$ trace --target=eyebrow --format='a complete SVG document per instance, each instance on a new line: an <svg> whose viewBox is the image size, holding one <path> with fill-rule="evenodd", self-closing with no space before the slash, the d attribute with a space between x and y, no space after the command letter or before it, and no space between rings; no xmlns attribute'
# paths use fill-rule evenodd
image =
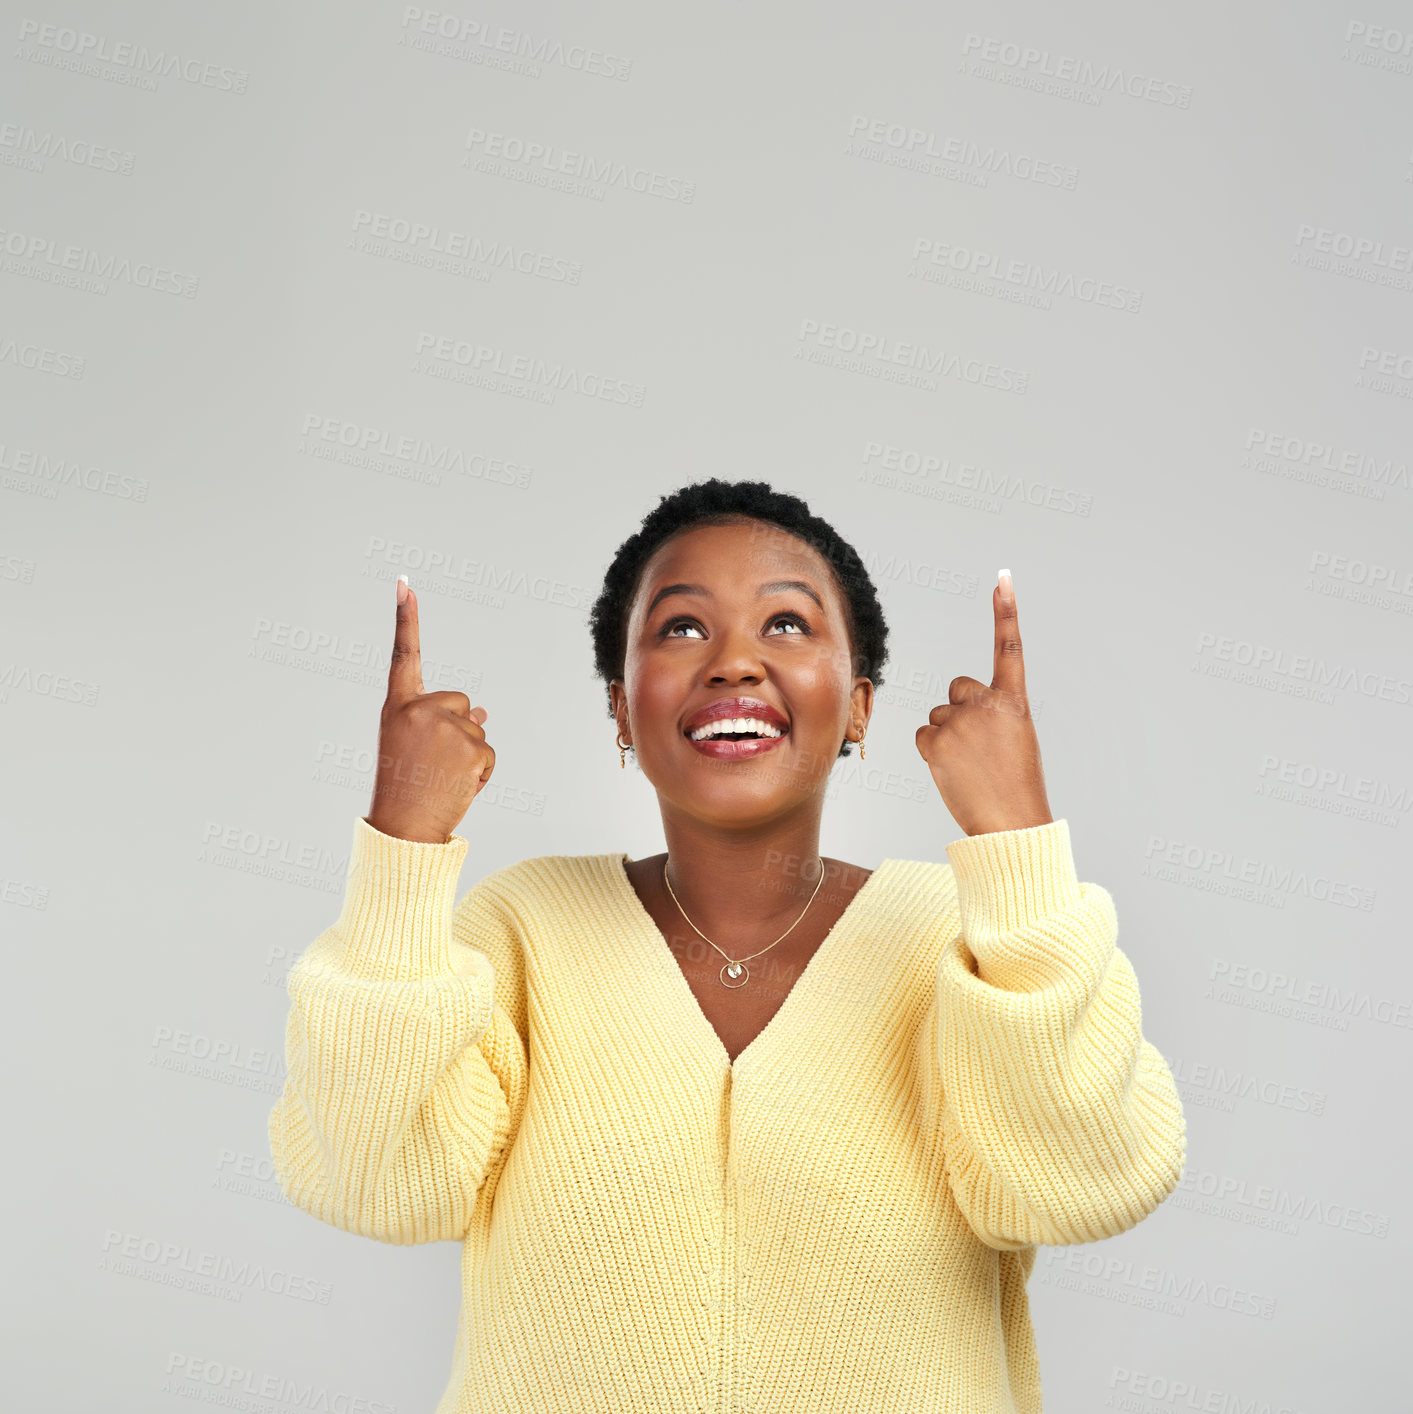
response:
<svg viewBox="0 0 1413 1414"><path fill-rule="evenodd" d="M823 610L824 606L819 595L811 585L801 580L777 580L761 584L756 592L759 597L791 590L797 590L809 596ZM674 594L682 594L712 597L712 592L704 586L690 583L677 583L667 585L657 591L645 612L649 617L663 599Z"/></svg>

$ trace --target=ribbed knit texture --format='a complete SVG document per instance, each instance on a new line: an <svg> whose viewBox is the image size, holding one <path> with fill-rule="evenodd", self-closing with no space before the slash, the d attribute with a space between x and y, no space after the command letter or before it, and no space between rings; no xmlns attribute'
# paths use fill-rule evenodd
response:
<svg viewBox="0 0 1413 1414"><path fill-rule="evenodd" d="M1139 990L1105 889L1076 879L1067 821L955 840L944 863L885 859L853 898L768 1025L733 1063L625 873L626 854L533 857L491 873L455 903L465 839L427 845L390 838L357 819L343 913L301 956L290 973L286 1090L269 1115L270 1150L285 1195L319 1220L388 1243L462 1241L463 1303L449 1381L435 1414L1041 1414L1041 1383L1025 1287L1040 1244L1084 1243L1121 1234L1152 1212L1177 1185L1187 1156L1184 1114L1169 1067L1141 1032Z"/></svg>

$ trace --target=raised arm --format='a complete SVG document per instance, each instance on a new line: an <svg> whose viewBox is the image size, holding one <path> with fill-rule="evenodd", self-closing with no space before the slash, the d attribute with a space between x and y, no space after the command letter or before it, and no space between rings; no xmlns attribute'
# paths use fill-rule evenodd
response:
<svg viewBox="0 0 1413 1414"><path fill-rule="evenodd" d="M315 940L290 969L286 1088L269 1115L269 1142L276 1173L287 1198L316 1218L359 1235L398 1245L464 1238L475 1221L487 1219L496 1177L518 1129L526 1089L527 1051L508 1004L521 981L510 970L521 955L512 915L486 880L453 909L453 896L467 843L459 837L444 845L411 842L384 835L357 819L345 901L339 921Z"/></svg>
<svg viewBox="0 0 1413 1414"><path fill-rule="evenodd" d="M1082 1243L1119 1235L1155 1210L1181 1178L1186 1156L1185 1118L1173 1078L1160 1052L1142 1036L1139 987L1130 961L1117 946L1117 921L1110 893L1076 878L1067 819L1036 826L976 834L946 847L958 889L961 929L939 962L934 1000L920 1036L927 1120L936 1127L948 1183L961 1211L984 1244L999 1249Z"/></svg>
<svg viewBox="0 0 1413 1414"><path fill-rule="evenodd" d="M401 1244L462 1238L487 1213L501 1165L516 1134L526 1090L527 1054L523 1026L523 957L515 920L489 878L453 907L466 841L450 834L493 769L494 753L484 739L485 709L472 709L464 693L423 691L416 597L401 583L387 697L382 713L378 772L370 818L356 820L344 904L338 921L309 945L290 971L285 1090L268 1117L270 1148L279 1183L290 1200L322 1221L377 1240Z"/></svg>

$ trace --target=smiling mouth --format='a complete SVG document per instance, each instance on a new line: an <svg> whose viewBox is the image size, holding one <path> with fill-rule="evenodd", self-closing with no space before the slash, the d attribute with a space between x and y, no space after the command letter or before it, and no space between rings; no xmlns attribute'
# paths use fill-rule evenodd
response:
<svg viewBox="0 0 1413 1414"><path fill-rule="evenodd" d="M781 728L778 735L753 731L731 731L695 739L686 731L682 734L694 751L702 756L724 762L744 762L780 749L789 737L789 728Z"/></svg>
<svg viewBox="0 0 1413 1414"><path fill-rule="evenodd" d="M781 727L773 734L749 730L742 732L731 731L710 733L703 737L694 737L693 732L701 728L684 729L683 735L690 741L699 742L722 741L735 742L757 740L777 740L788 735L788 728Z"/></svg>

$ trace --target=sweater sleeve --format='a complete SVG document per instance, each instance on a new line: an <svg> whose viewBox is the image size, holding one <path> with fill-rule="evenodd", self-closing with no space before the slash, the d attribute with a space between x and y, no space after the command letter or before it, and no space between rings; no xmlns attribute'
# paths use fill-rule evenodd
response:
<svg viewBox="0 0 1413 1414"><path fill-rule="evenodd" d="M360 818L356 822L341 916L295 962L289 974L285 1086L267 1121L274 1171L287 1198L312 1216L352 1233L397 1245L459 1239L470 1230L514 1139L525 1097L527 1061L524 1039L500 995L518 997L524 981L497 968L512 968L521 955L512 914L486 880L453 909L455 888L468 843L458 836L441 845L405 841L382 833Z"/></svg>
<svg viewBox="0 0 1413 1414"><path fill-rule="evenodd" d="M1083 1243L1119 1235L1153 1212L1178 1184L1186 1159L1185 1119L1172 1074L1158 1050L1141 1035L1140 993L1132 965L1118 946L1114 901L1104 888L1076 879L1067 819L1039 826L964 837L946 847L957 888L961 932L943 950L923 1040L931 1118L940 1128L946 1177L959 1208L983 1243L998 1250Z"/></svg>

